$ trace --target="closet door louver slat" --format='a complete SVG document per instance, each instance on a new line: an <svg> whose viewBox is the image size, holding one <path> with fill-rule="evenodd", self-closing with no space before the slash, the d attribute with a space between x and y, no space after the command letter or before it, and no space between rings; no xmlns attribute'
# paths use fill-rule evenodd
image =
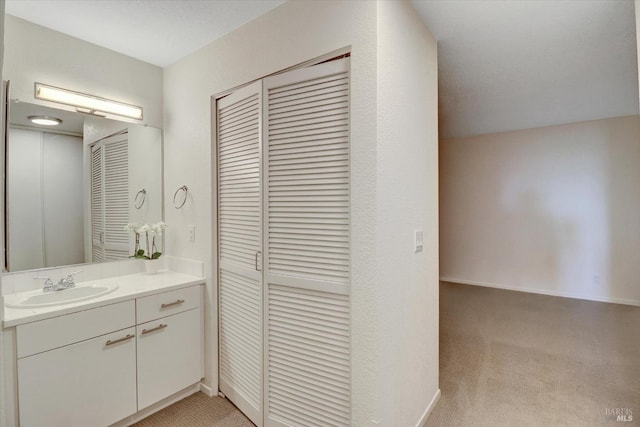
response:
<svg viewBox="0 0 640 427"><path fill-rule="evenodd" d="M265 282L267 287L265 325L265 417L267 426L350 426L350 308L349 297L350 267L350 166L348 101L349 97L348 58L265 79L264 119L265 123L264 211L265 223Z"/></svg>
<svg viewBox="0 0 640 427"><path fill-rule="evenodd" d="M228 96L217 101L216 129L218 177L218 233L220 325L219 329L220 363L219 377L221 391L257 425L262 426L262 380L263 376L262 361L262 322L263 310L262 273L256 270L256 256L262 249L262 215L260 175L261 134L260 129L261 85L256 83L239 90Z"/></svg>

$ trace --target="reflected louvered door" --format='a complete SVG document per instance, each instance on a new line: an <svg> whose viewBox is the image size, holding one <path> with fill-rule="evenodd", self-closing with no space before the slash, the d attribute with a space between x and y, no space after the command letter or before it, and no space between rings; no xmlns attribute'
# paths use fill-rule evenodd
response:
<svg viewBox="0 0 640 427"><path fill-rule="evenodd" d="M350 263L349 59L346 58L264 79L264 124L265 158L264 169L265 327L265 426L350 426L350 304L349 299Z"/></svg>
<svg viewBox="0 0 640 427"><path fill-rule="evenodd" d="M104 247L104 225L103 174L103 146L99 144L92 147L91 156L91 221L92 243L92 262L102 262L105 260Z"/></svg>
<svg viewBox="0 0 640 427"><path fill-rule="evenodd" d="M262 337L262 310L263 302L261 262L262 237L261 152L261 82L256 82L216 101L216 127L218 179L219 333L219 382L221 391L258 426L263 425L262 399L263 376L262 361L263 354Z"/></svg>
<svg viewBox="0 0 640 427"><path fill-rule="evenodd" d="M105 260L123 259L129 257L129 234L125 227L129 221L129 195L128 134L124 133L104 140L104 244Z"/></svg>
<svg viewBox="0 0 640 427"><path fill-rule="evenodd" d="M124 132L101 140L92 146L91 159L91 219L92 241L92 262L98 262L129 258L129 233L124 229L129 221L129 208L128 197L129 191L128 134Z"/></svg>

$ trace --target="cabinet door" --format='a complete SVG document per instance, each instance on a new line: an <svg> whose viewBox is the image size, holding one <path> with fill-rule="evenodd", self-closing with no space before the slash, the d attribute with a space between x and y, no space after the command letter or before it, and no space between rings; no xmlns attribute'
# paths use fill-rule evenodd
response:
<svg viewBox="0 0 640 427"><path fill-rule="evenodd" d="M183 389L200 381L202 377L202 328L200 307L185 312L146 323L137 326L138 352L138 367L137 371L138 385L138 410L141 410Z"/></svg>
<svg viewBox="0 0 640 427"><path fill-rule="evenodd" d="M18 359L18 374L20 426L63 426L68 427L105 426L116 422L136 412L135 359L136 355L135 334L134 327L124 330L24 358Z"/></svg>

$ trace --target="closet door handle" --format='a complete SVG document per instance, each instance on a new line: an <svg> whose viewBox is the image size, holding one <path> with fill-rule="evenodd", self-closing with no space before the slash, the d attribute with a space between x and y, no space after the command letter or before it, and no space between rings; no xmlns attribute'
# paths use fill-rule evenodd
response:
<svg viewBox="0 0 640 427"><path fill-rule="evenodd" d="M129 340L135 337L134 335L128 334L124 337L119 339L114 340L110 340L106 341L105 346L109 346L115 344Z"/></svg>
<svg viewBox="0 0 640 427"><path fill-rule="evenodd" d="M257 251L255 255L255 270L257 271L261 271L260 260L261 259L259 259L262 253L261 251Z"/></svg>

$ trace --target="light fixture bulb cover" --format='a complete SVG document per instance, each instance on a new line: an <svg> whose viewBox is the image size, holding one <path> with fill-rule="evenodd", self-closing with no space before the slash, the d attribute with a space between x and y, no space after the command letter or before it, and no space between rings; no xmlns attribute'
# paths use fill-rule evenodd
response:
<svg viewBox="0 0 640 427"><path fill-rule="evenodd" d="M143 111L142 107L128 104L78 92L35 82L35 98L39 99L86 109L91 113L103 113L121 116L139 120L143 119Z"/></svg>
<svg viewBox="0 0 640 427"><path fill-rule="evenodd" d="M35 115L33 116L28 116L28 120L35 124L47 126L56 126L62 123L62 120L58 118L52 116L42 115Z"/></svg>

